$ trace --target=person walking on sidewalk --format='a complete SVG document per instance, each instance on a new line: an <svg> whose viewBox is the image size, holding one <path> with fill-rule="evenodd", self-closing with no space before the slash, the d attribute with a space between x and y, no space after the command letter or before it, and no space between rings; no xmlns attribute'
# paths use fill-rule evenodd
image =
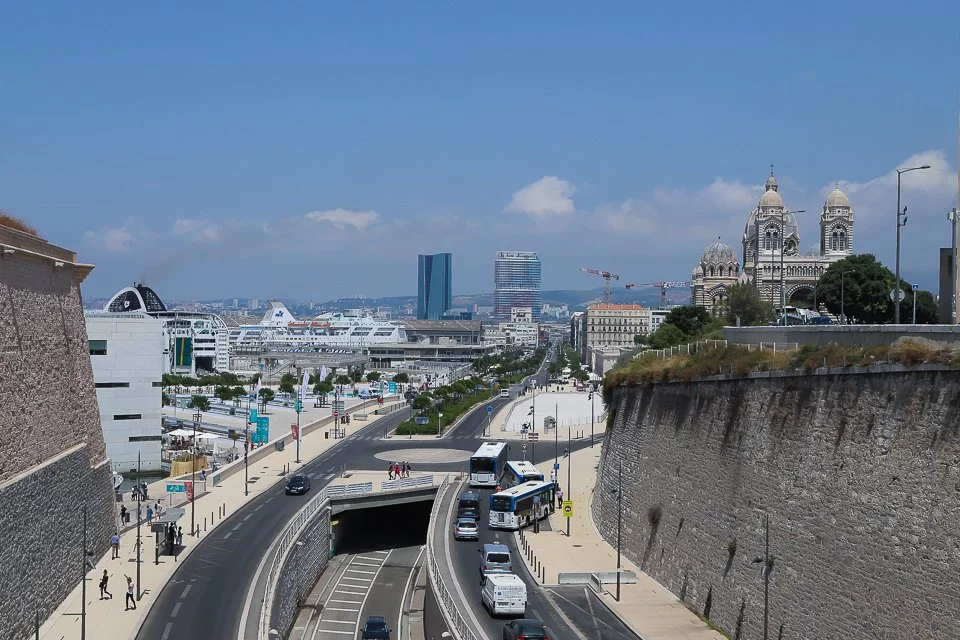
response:
<svg viewBox="0 0 960 640"><path fill-rule="evenodd" d="M136 610L135 588L134 582L130 576L125 576L127 581L125 604L125 610L133 609Z"/></svg>
<svg viewBox="0 0 960 640"><path fill-rule="evenodd" d="M153 514L153 509L152 507L148 506L146 510L146 517L147 523L148 525L152 524Z"/></svg>
<svg viewBox="0 0 960 640"><path fill-rule="evenodd" d="M120 536L115 531L111 537L112 559L116 559L119 558Z"/></svg>
<svg viewBox="0 0 960 640"><path fill-rule="evenodd" d="M182 547L183 545L183 535L182 526L180 526L177 531L176 538L176 543L177 547Z"/></svg>
<svg viewBox="0 0 960 640"><path fill-rule="evenodd" d="M563 493L562 489L558 486L556 494L558 506L558 508L562 508L563 498Z"/></svg>
<svg viewBox="0 0 960 640"><path fill-rule="evenodd" d="M388 476L389 480L393 480L394 478L394 463L390 462L388 466Z"/></svg>
<svg viewBox="0 0 960 640"><path fill-rule="evenodd" d="M105 599L105 595L111 599L112 599L112 594L108 590L108 571L104 568L103 574L101 580L99 584L100 592L100 598L101 600Z"/></svg>
<svg viewBox="0 0 960 640"><path fill-rule="evenodd" d="M121 505L120 514L120 525L122 526L126 524L128 515L125 505Z"/></svg>

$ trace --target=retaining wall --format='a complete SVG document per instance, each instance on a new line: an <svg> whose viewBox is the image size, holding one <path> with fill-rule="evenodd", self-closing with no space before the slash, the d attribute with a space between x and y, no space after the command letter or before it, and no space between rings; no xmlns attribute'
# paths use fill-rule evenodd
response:
<svg viewBox="0 0 960 640"><path fill-rule="evenodd" d="M329 560L331 530L329 509L324 508L307 526L296 539L279 573L275 590L275 595L270 615L270 628L279 630L282 637L286 637L295 619L297 610L302 601L306 597Z"/></svg>

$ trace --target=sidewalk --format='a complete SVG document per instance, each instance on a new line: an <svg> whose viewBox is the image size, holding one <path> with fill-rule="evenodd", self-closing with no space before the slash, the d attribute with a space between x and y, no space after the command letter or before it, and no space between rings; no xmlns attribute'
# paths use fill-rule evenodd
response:
<svg viewBox="0 0 960 640"><path fill-rule="evenodd" d="M583 449L572 454L572 464L574 513L570 523L570 538L566 536L566 522L559 509L550 518L551 530L534 534L528 526L523 537L533 549L539 562L547 567L546 584L557 584L558 572L581 572L616 571L616 549L601 538L590 514L590 503L596 480L596 466L599 462L601 447L599 443L593 449ZM680 600L622 555L622 569L635 572L637 584L621 584L621 600L619 604L613 597L611 585L605 585L602 601L629 626L645 640L722 640L726 637L710 628L698 617L686 608ZM570 459L562 459L560 473L561 486L566 493L567 465Z"/></svg>
<svg viewBox="0 0 960 640"><path fill-rule="evenodd" d="M527 440L526 436L522 435L520 431L506 429L506 424L513 409L517 405L529 402L532 394L528 394L504 405L493 415L491 423L491 433L492 439L501 440ZM541 423L537 428L540 443L554 442L555 438L560 439L560 448L566 448L565 444L567 437L568 425L559 426L559 433L555 434L553 428L545 432ZM537 393L537 405L547 408L552 407L555 402L550 398L556 393L572 393L572 387L561 387L560 391ZM569 425L573 439L590 437L591 425L588 418L583 424ZM596 419L593 426L594 437L596 442L595 451L603 439L606 425L606 419ZM554 385L550 389L557 389Z"/></svg>
<svg viewBox="0 0 960 640"><path fill-rule="evenodd" d="M296 471L296 447L287 445L283 451L272 450L262 458L249 463L249 496L244 496L244 470L227 477L215 487L209 475L207 482L208 492L198 497L195 504L196 523L200 530L199 538L189 536L191 504L177 504L186 510L178 525L184 528L183 546L178 557L160 555L159 564L155 564L154 535L144 523L141 528L142 545L140 586L143 593L136 610L125 611L125 574L136 580L136 519L132 517L132 527L122 533L119 558L111 559L112 552L108 551L87 574L86 638L109 639L134 637L155 598L182 560L224 519L283 479L285 466ZM78 640L81 636L81 585L77 586L41 627L41 637L50 640ZM305 435L301 443L300 460L304 464L342 440L324 438L322 428ZM367 421L353 421L345 427L348 435L390 414L375 415L371 412ZM112 599L100 599L98 584L106 568L109 578L109 590L113 595ZM164 491L165 479L148 485L151 505Z"/></svg>

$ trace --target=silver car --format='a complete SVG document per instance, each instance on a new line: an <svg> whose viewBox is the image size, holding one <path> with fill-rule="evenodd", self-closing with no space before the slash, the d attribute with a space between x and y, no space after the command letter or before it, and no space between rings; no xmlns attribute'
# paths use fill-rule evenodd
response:
<svg viewBox="0 0 960 640"><path fill-rule="evenodd" d="M479 540L479 528L476 520L469 518L458 518L454 526L454 538L457 540L463 540L467 539L474 540Z"/></svg>

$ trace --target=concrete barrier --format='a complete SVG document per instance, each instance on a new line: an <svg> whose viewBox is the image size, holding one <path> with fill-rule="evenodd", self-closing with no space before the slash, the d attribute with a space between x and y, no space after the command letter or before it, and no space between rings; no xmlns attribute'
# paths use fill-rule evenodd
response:
<svg viewBox="0 0 960 640"><path fill-rule="evenodd" d="M617 580L617 571L610 572L563 572L558 574L558 584L592 584L595 580L600 584L615 584ZM634 572L627 570L621 570L620 575L620 580L621 584L635 584L638 578Z"/></svg>

